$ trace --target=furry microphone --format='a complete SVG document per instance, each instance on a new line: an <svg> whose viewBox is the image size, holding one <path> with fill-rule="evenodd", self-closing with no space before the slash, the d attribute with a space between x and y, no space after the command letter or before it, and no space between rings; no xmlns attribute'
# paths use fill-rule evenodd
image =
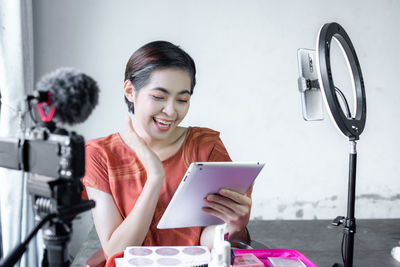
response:
<svg viewBox="0 0 400 267"><path fill-rule="evenodd" d="M48 113L52 107L55 107L55 112L53 117L56 122L66 123L70 125L83 122L87 119L98 102L98 97L99 89L96 82L89 76L73 68L60 68L46 75L37 83L36 90L38 93L43 95L43 92L49 92L49 99L46 100L50 105L43 106L44 111Z"/></svg>

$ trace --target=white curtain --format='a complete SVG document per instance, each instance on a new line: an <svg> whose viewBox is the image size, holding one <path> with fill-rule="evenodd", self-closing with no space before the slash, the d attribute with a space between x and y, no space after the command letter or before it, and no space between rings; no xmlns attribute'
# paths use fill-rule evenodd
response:
<svg viewBox="0 0 400 267"><path fill-rule="evenodd" d="M21 137L23 130L26 125L25 113L26 107L24 99L26 94L32 91L34 82L33 69L33 46L32 5L31 0L0 0L0 86L1 94L0 137ZM26 238L27 234L33 229L34 225L32 206L31 200L26 191L26 187L27 175L21 172L0 168L0 192L1 232L3 252L3 257L7 255L9 251ZM30 244L29 248L17 266L23 267L32 266L38 266L41 252L38 249L36 240L32 240Z"/></svg>

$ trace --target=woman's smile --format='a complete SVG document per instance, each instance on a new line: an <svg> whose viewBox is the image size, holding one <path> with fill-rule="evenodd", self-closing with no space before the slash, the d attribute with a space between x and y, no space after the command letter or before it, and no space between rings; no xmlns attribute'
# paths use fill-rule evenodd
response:
<svg viewBox="0 0 400 267"><path fill-rule="evenodd" d="M168 120L154 117L153 119L154 123L158 130L163 131L168 131L171 127L174 121L172 120Z"/></svg>

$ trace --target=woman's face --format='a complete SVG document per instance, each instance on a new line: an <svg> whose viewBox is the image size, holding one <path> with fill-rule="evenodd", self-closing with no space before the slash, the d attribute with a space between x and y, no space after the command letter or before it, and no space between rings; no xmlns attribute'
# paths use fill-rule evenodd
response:
<svg viewBox="0 0 400 267"><path fill-rule="evenodd" d="M132 90L134 104L135 116L134 125L139 134L146 139L149 138L155 140L174 138L177 127L187 114L190 103L191 80L189 75L186 71L177 69L155 70L151 75L149 83L143 87L138 91Z"/></svg>

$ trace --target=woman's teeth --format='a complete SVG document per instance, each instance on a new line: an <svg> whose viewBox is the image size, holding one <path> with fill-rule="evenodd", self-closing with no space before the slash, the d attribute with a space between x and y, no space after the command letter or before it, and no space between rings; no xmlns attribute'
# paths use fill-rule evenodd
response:
<svg viewBox="0 0 400 267"><path fill-rule="evenodd" d="M155 119L155 121L157 124L159 126L163 128L167 128L173 123L171 122L161 120Z"/></svg>

